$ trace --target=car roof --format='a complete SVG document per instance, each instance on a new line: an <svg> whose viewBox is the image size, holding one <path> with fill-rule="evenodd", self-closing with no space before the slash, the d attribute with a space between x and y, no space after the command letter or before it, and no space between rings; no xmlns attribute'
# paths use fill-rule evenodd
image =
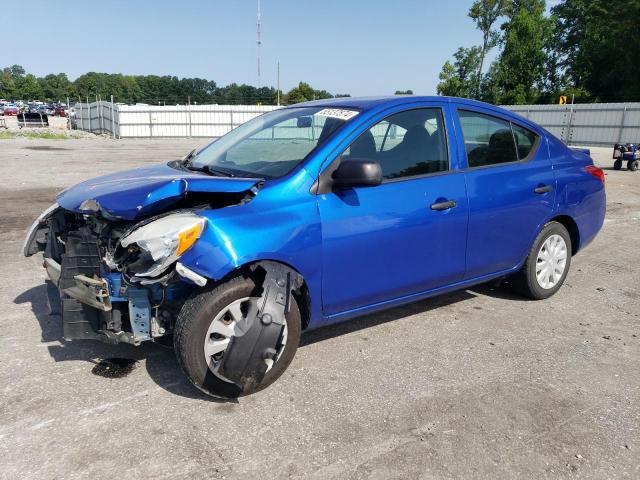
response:
<svg viewBox="0 0 640 480"><path fill-rule="evenodd" d="M302 107L315 106L320 107L355 108L365 111L380 106L391 106L421 102L442 102L449 103L454 102L493 108L498 108L486 103L474 100L456 97L436 96L394 95L392 96L360 97L342 97L304 102L292 105L289 107Z"/></svg>
<svg viewBox="0 0 640 480"><path fill-rule="evenodd" d="M513 119L526 126L540 129L540 127L526 118L518 114L492 104L470 99L457 97L437 96L397 95L391 96L363 97L341 97L298 103L284 108L307 107L346 108L352 108L360 110L364 112L375 109L383 110L388 107L413 104L423 102L455 103L471 107L479 107L501 116Z"/></svg>

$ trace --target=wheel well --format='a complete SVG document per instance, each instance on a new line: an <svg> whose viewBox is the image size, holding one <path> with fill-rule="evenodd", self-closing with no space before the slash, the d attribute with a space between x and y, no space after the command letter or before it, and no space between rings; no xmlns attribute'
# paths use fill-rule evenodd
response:
<svg viewBox="0 0 640 480"><path fill-rule="evenodd" d="M295 271L299 275L302 280L302 285L293 291L293 296L297 303L300 310L302 324L300 329L304 330L308 327L311 315L311 298L306 281L302 275L293 267L283 262L273 262L282 264ZM238 273L248 276L256 276L256 270L255 266L260 263L260 261L256 261L244 265L236 269L225 277L225 278ZM262 280L264 277L262 274Z"/></svg>
<svg viewBox="0 0 640 480"><path fill-rule="evenodd" d="M574 219L569 216L565 215L561 215L556 217L550 220L563 224L562 225L566 228L569 233L572 245L572 255L575 255L578 251L580 247L580 235L578 227Z"/></svg>

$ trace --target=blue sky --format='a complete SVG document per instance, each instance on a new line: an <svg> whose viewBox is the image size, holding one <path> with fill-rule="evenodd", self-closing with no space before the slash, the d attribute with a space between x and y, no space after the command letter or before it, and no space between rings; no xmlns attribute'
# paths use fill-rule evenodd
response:
<svg viewBox="0 0 640 480"><path fill-rule="evenodd" d="M224 86L230 82L257 84L256 0L11 0L3 5L3 44L0 56L0 66L20 64L36 75L65 72L73 79L86 71L134 74L148 74L204 77ZM442 65L460 45L469 46L481 43L481 36L466 14L473 0L296 0L262 0L262 84L276 86L276 61L281 63L281 88L287 90L300 80L331 92L358 95L392 94L397 89L410 89L419 94L434 94ZM30 25L41 31L27 30Z"/></svg>

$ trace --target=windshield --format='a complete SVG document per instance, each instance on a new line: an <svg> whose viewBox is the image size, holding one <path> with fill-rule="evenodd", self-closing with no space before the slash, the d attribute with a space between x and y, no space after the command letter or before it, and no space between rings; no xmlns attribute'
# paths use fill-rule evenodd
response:
<svg viewBox="0 0 640 480"><path fill-rule="evenodd" d="M320 145L338 128L351 118L357 115L359 111L341 109L314 107L299 107L276 110L259 116L245 123L202 149L188 159L186 166L191 169L208 171L213 174L270 178L280 177L288 173L307 157L312 151Z"/></svg>

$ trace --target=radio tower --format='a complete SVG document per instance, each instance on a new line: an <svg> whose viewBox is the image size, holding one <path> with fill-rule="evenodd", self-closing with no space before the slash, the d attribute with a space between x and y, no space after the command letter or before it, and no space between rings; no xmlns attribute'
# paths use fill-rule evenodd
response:
<svg viewBox="0 0 640 480"><path fill-rule="evenodd" d="M257 0L257 45L258 49L257 64L258 84L258 88L261 88L261 69L260 58L261 36L261 10L260 6L261 4L260 0Z"/></svg>

